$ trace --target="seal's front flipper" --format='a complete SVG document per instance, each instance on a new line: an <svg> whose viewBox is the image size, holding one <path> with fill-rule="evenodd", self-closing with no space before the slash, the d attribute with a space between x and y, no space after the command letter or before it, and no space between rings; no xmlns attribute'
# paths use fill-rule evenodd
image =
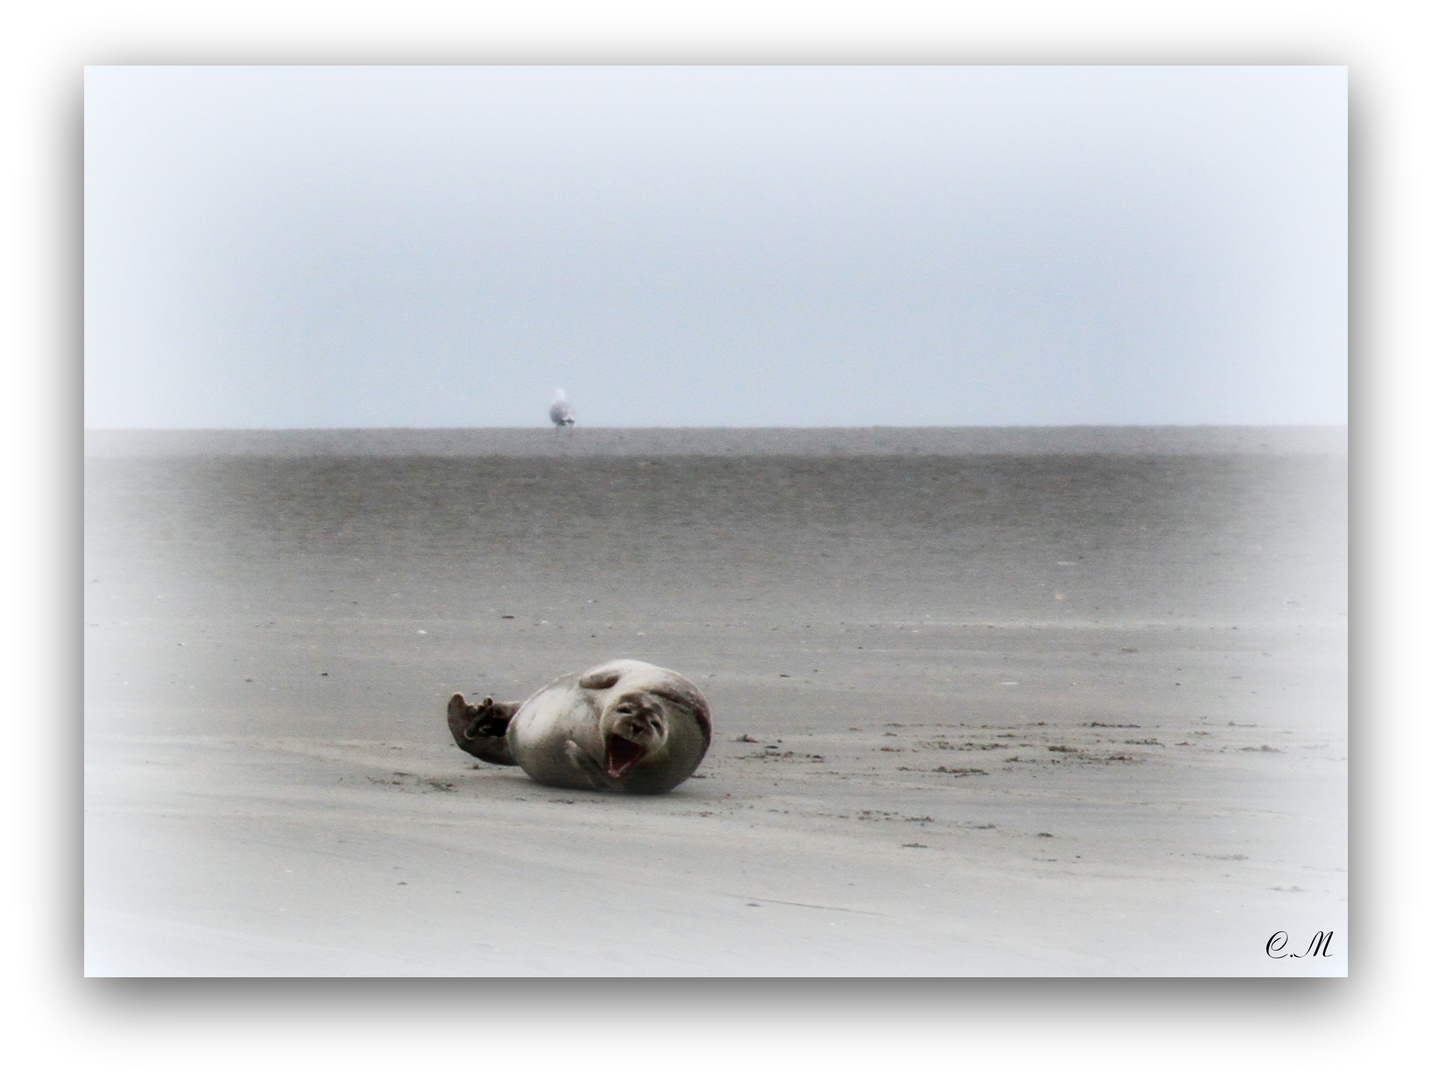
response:
<svg viewBox="0 0 1432 1080"><path fill-rule="evenodd" d="M575 741L568 739L565 745L566 755L571 763L583 771L589 779L596 790L614 792L623 790L621 784L606 774L601 765L581 748Z"/></svg>
<svg viewBox="0 0 1432 1080"><path fill-rule="evenodd" d="M620 668L612 666L607 666L590 671L579 677L578 685L585 689L599 690L612 688L620 680L622 673Z"/></svg>
<svg viewBox="0 0 1432 1080"><path fill-rule="evenodd" d="M449 700L447 708L448 726L456 744L464 751L480 759L494 764L516 765L506 739L507 726L521 703L495 703L491 697L486 697L480 706L473 706L459 693Z"/></svg>

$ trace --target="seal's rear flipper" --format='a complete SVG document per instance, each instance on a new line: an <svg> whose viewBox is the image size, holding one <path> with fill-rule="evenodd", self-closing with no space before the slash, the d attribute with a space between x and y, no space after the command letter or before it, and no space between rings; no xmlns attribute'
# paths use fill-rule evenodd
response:
<svg viewBox="0 0 1432 1080"><path fill-rule="evenodd" d="M461 693L451 697L447 707L448 726L456 744L464 751L480 759L494 764L516 765L506 741L506 729L521 703L497 703L489 696L478 706L469 705Z"/></svg>

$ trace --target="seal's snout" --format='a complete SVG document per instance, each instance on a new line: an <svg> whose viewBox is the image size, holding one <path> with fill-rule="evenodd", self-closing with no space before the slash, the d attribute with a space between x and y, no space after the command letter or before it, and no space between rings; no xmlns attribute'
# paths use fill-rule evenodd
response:
<svg viewBox="0 0 1432 1080"><path fill-rule="evenodd" d="M666 719L659 703L646 694L628 694L611 704L607 713L606 759L605 764L607 775L619 778L663 746L667 735Z"/></svg>
<svg viewBox="0 0 1432 1080"><path fill-rule="evenodd" d="M643 696L632 695L615 702L609 710L610 718L609 730L613 734L644 746L648 749L654 749L664 739L666 728L664 714L659 704Z"/></svg>

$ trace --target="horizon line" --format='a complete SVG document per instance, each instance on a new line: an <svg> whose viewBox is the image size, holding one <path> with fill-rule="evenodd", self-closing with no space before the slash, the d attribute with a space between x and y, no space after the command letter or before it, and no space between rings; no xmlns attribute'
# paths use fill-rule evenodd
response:
<svg viewBox="0 0 1432 1080"><path fill-rule="evenodd" d="M550 424L510 425L392 425L244 426L84 426L83 432L219 432L404 431L549 431L573 434L579 431L843 431L998 430L1021 429L1031 430L1116 429L1238 429L1349 428L1349 421L1335 422L1312 422L1216 423L1121 423L995 424L878 424L856 425L625 425L619 426L581 425L559 429Z"/></svg>

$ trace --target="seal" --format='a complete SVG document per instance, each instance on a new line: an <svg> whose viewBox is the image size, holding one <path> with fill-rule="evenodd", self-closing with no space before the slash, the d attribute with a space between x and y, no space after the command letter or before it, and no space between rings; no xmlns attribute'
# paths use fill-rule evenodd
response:
<svg viewBox="0 0 1432 1080"><path fill-rule="evenodd" d="M458 693L448 702L448 726L456 744L467 753L494 764L519 766L534 780L548 786L653 795L671 790L692 774L711 745L711 710L695 684L676 672L637 660L614 660L583 672L563 675L522 702L495 702L490 696L475 706Z"/></svg>

